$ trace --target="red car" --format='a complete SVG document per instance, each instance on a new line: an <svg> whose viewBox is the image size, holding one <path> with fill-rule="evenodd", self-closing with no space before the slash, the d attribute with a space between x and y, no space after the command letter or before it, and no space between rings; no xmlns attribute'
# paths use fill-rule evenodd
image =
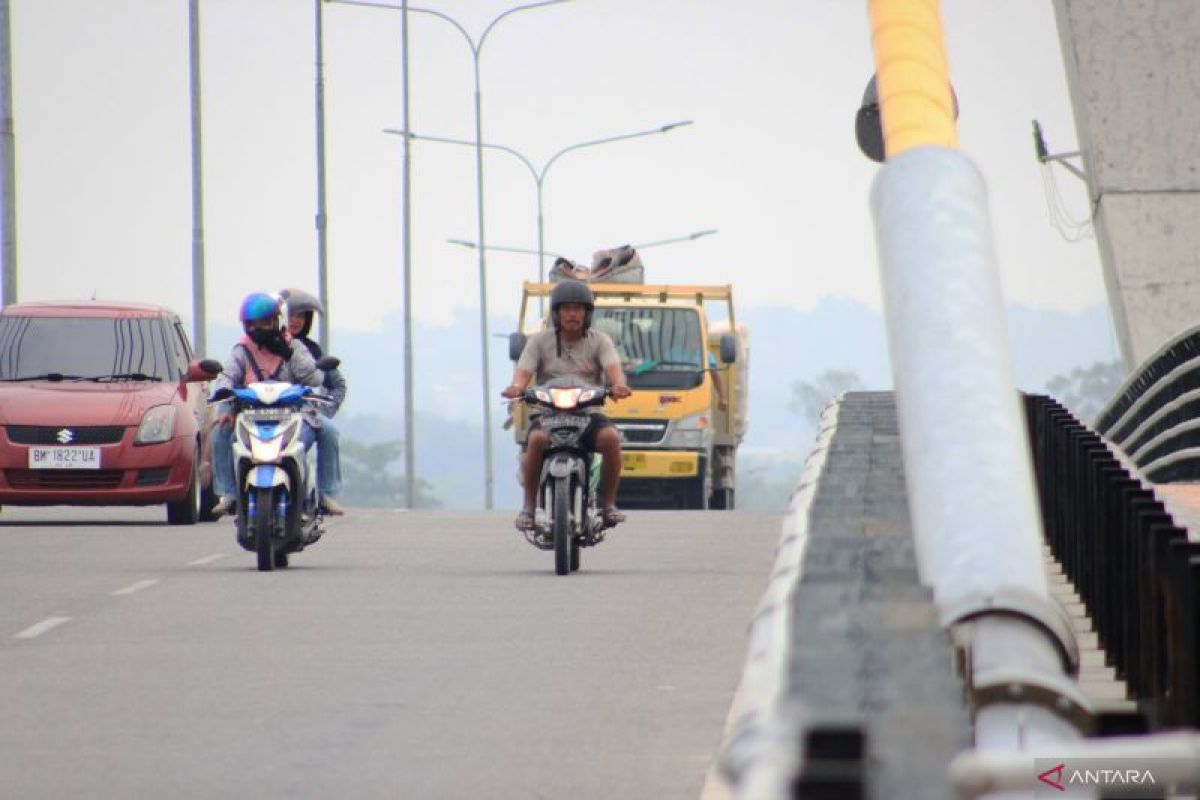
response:
<svg viewBox="0 0 1200 800"><path fill-rule="evenodd" d="M190 343L178 316L165 308L140 304L83 301L59 303L17 303L0 311L0 505L165 505L169 524L191 524L205 518L215 499L209 489L211 474L207 432L210 416L205 383L221 370L219 362L193 360Z"/></svg>

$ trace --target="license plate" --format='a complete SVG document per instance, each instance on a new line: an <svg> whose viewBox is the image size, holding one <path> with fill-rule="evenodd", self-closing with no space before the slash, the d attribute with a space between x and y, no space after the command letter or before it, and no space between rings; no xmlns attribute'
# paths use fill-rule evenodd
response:
<svg viewBox="0 0 1200 800"><path fill-rule="evenodd" d="M92 447L34 447L29 449L29 469L100 469L100 448Z"/></svg>
<svg viewBox="0 0 1200 800"><path fill-rule="evenodd" d="M543 428L571 427L578 428L586 427L589 421L588 419L570 415L544 416L540 422Z"/></svg>

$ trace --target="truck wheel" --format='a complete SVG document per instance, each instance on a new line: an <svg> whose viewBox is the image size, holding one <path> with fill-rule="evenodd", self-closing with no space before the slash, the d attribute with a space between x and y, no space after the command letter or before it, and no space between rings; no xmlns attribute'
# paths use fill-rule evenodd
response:
<svg viewBox="0 0 1200 800"><path fill-rule="evenodd" d="M730 488L723 488L714 490L710 500L710 509L717 510L734 510L734 489Z"/></svg>

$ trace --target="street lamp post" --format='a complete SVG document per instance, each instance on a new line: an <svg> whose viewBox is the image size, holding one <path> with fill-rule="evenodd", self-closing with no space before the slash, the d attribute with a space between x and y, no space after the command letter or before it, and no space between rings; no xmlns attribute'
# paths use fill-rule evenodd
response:
<svg viewBox="0 0 1200 800"><path fill-rule="evenodd" d="M328 296L328 263L326 183L324 68L324 46L322 0L315 0L315 64L316 172L317 181L316 192L317 208L315 220L317 235L317 295L324 309L319 320L319 342L325 353L330 352L330 304Z"/></svg>
<svg viewBox="0 0 1200 800"><path fill-rule="evenodd" d="M10 14L8 0L0 0L0 302L7 305L17 302L16 236L15 151L15 136L12 105L12 92Z"/></svg>
<svg viewBox="0 0 1200 800"><path fill-rule="evenodd" d="M449 23L463 36L471 51L473 63L477 194L478 242L485 244L483 164L482 149L482 110L480 68L480 56L488 35L501 20L517 12L563 3L571 0L543 0L510 8L492 19L477 39L473 38L459 22L452 17L435 9L408 7L406 11L431 15ZM485 508L493 509L494 485L492 453L491 409L488 345L488 334L485 248L480 247L478 259L481 327L482 383L482 403L484 434L485 486ZM358 0L325 0L341 4L402 11L402 6Z"/></svg>
<svg viewBox="0 0 1200 800"><path fill-rule="evenodd" d="M483 143L482 147L503 151L516 157L526 166L534 180L536 188L538 255L538 282L545 282L545 267L543 195L544 183L550 168L559 158L569 152L588 147L668 132L674 129L692 124L691 119L666 124L656 128L576 143L563 148L552 155L539 170L530 159L515 149L504 145ZM402 136L408 139L421 140L469 146L475 146L476 142L465 140L414 133L405 129L385 128L385 133ZM478 242L480 252L491 249L481 237Z"/></svg>
<svg viewBox="0 0 1200 800"><path fill-rule="evenodd" d="M189 0L189 70L191 138L192 226L192 246L193 344L197 353L207 355L206 285L203 225L202 156L201 93L199 37L199 0Z"/></svg>

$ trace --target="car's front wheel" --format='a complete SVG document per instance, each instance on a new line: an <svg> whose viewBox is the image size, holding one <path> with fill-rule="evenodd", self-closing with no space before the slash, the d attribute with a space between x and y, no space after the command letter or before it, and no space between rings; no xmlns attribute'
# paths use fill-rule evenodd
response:
<svg viewBox="0 0 1200 800"><path fill-rule="evenodd" d="M196 523L200 514L200 472L199 453L195 452L193 456L189 491L181 501L167 503L167 519L169 525L192 525Z"/></svg>

